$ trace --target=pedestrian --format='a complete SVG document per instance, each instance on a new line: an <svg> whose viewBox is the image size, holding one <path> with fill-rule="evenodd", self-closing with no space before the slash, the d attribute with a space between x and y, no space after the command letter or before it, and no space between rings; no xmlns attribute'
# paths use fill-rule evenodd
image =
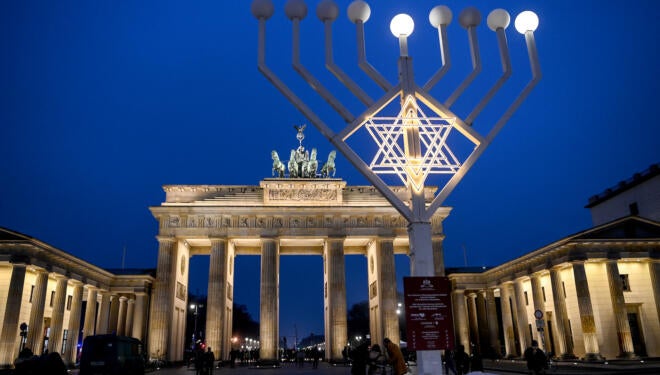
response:
<svg viewBox="0 0 660 375"><path fill-rule="evenodd" d="M398 345L394 344L389 338L385 338L383 341L386 351L388 355L388 363L392 365L393 371L393 375L402 375L408 372L407 366L402 353Z"/></svg>
<svg viewBox="0 0 660 375"><path fill-rule="evenodd" d="M470 368L471 372L478 372L476 371L483 372L484 370L482 357L479 351L476 346L473 346L473 352L470 361Z"/></svg>
<svg viewBox="0 0 660 375"><path fill-rule="evenodd" d="M385 364L386 360L384 355L379 345L375 343L371 348L369 352L369 362L368 375L380 375L385 374Z"/></svg>
<svg viewBox="0 0 660 375"><path fill-rule="evenodd" d="M205 371L207 375L212 375L213 373L214 362L215 360L214 354L211 347L207 347L207 351L204 355L204 366L206 370L207 371Z"/></svg>
<svg viewBox="0 0 660 375"><path fill-rule="evenodd" d="M458 345L454 353L454 366L457 375L463 375L469 372L470 359L465 350L464 345Z"/></svg>
<svg viewBox="0 0 660 375"><path fill-rule="evenodd" d="M445 368L445 372L449 375L457 375L457 371L455 367L455 351L453 350L447 350L445 356L444 360Z"/></svg>
<svg viewBox="0 0 660 375"><path fill-rule="evenodd" d="M314 347L312 350L312 354L313 366L314 369L317 369L319 364L320 356L320 351L318 347Z"/></svg>
<svg viewBox="0 0 660 375"><path fill-rule="evenodd" d="M43 357L40 361L41 374L58 375L67 375L68 371L66 366L59 353L57 352L50 352Z"/></svg>
<svg viewBox="0 0 660 375"><path fill-rule="evenodd" d="M530 374L539 375L543 373L545 368L547 364L547 358L544 352L538 347L538 343L536 340L532 340L532 345L525 350L524 355Z"/></svg>
<svg viewBox="0 0 660 375"><path fill-rule="evenodd" d="M194 356L195 370L196 375L201 375L205 372L203 368L204 366L203 358L204 354L202 349L198 347L196 347Z"/></svg>
<svg viewBox="0 0 660 375"><path fill-rule="evenodd" d="M303 350L300 350L296 353L297 367L304 367L305 354Z"/></svg>
<svg viewBox="0 0 660 375"><path fill-rule="evenodd" d="M354 375L365 375L368 361L368 343L365 341L359 345L353 350L349 353L352 361L351 374Z"/></svg>

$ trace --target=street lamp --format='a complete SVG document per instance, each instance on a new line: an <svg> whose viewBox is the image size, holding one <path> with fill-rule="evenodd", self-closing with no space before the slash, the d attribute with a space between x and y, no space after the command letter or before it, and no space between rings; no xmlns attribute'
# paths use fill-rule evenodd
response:
<svg viewBox="0 0 660 375"><path fill-rule="evenodd" d="M194 330L192 336L192 341L193 347L196 343L196 339L198 323L199 308L203 308L205 306L202 304L198 304L194 303L196 304L190 304L190 309L193 310L194 320Z"/></svg>
<svg viewBox="0 0 660 375"><path fill-rule="evenodd" d="M431 95L430 91L444 76L451 66L447 29L452 19L452 12L447 6L436 6L429 12L429 21L438 31L442 65L422 87L415 83L412 59L408 53L407 37L413 32L415 25L410 15L400 14L393 18L389 28L399 41L398 81L394 84L384 77L366 59L364 25L371 16L371 9L364 0L352 1L347 10L348 18L356 25L358 65L385 93L375 101L354 81L335 64L332 55L332 23L340 13L333 0L321 0L316 10L317 16L325 25L325 66L366 108L358 116L352 113L300 62L300 22L307 16L307 8L303 0L289 0L285 7L285 14L292 22L293 37L292 41L294 70L346 121L346 126L339 132L334 131L266 65L266 21L275 13L272 0L254 0L250 9L259 23L258 50L258 69L344 156L391 204L408 221L409 243L413 276L433 276L442 271L434 268L432 244L431 218L537 84L541 77L534 35L539 18L531 12L524 12L515 19L516 27L525 37L532 75L531 79L484 135L471 126L511 75L511 64L505 31L509 24L510 16L505 10L497 9L490 13L487 19L488 27L495 32L502 66L502 75L466 116L460 116L450 108L481 72L482 67L476 29L481 24L481 14L476 8L468 7L459 14L459 23L467 32L473 69L443 103ZM368 165L346 142L352 135L364 127L377 145L377 153ZM440 351L422 351L418 357L419 374L426 374L441 368ZM446 175L448 180L431 200L427 200L425 189L427 177L432 174ZM409 197L400 197L381 179L381 175L396 175L409 190ZM451 149L458 147L449 135L462 137L461 142L469 144L471 149L466 157L461 157ZM400 104L393 113L386 113L397 98Z"/></svg>

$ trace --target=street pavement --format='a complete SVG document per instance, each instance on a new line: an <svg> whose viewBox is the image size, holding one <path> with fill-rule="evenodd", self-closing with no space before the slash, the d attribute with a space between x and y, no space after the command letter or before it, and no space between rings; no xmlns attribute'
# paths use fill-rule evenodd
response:
<svg viewBox="0 0 660 375"><path fill-rule="evenodd" d="M660 361L613 361L601 363L569 362L559 362L556 369L547 371L547 375L561 374L574 375L586 374L591 375L630 374L660 374ZM286 364L277 368L262 368L237 366L233 368L226 367L214 369L213 375L335 375L350 375L351 367L342 365L333 366L322 361L317 369L313 369L311 363L306 363L301 369L293 364ZM521 360L483 360L485 372L475 372L470 374L528 374L525 362ZM163 368L146 374L150 375L196 375L195 369L184 367ZM415 366L411 366L412 375L417 375ZM78 371L74 370L72 374L77 375ZM391 371L386 374L391 375Z"/></svg>

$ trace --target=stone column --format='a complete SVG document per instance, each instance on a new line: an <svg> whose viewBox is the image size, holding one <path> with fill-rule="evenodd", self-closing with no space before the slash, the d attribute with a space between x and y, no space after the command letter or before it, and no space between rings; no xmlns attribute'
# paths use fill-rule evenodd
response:
<svg viewBox="0 0 660 375"><path fill-rule="evenodd" d="M383 325L383 338L389 338L392 342L397 343L400 341L400 337L397 311L396 278L393 238L380 238L376 240L376 253L378 257L378 271L377 269L379 283L380 309Z"/></svg>
<svg viewBox="0 0 660 375"><path fill-rule="evenodd" d="M623 291L622 281L620 276L616 259L607 259L606 266L607 271L609 288L619 344L619 358L632 358L635 356L631 333Z"/></svg>
<svg viewBox="0 0 660 375"><path fill-rule="evenodd" d="M61 352L62 337L63 333L64 314L67 291L67 287L68 279L58 274L57 278L55 292L55 296L52 310L50 334L48 348L49 352Z"/></svg>
<svg viewBox="0 0 660 375"><path fill-rule="evenodd" d="M107 291L101 291L101 302L99 308L96 327L96 334L109 334L108 327L110 312L110 300L111 294Z"/></svg>
<svg viewBox="0 0 660 375"><path fill-rule="evenodd" d="M517 352L515 336L514 323L515 307L512 308L513 303L511 301L511 284L508 282L500 285L500 299L502 314L504 335L506 355L508 357L517 357Z"/></svg>
<svg viewBox="0 0 660 375"><path fill-rule="evenodd" d="M148 294L140 292L136 293L134 313L133 316L132 336L144 342L146 338L145 333L147 312L149 311Z"/></svg>
<svg viewBox="0 0 660 375"><path fill-rule="evenodd" d="M118 335L125 336L125 331L127 307L127 302L126 304L127 298L124 296L119 296L118 301L118 308L117 327L116 331Z"/></svg>
<svg viewBox="0 0 660 375"><path fill-rule="evenodd" d="M544 316L542 319L544 321L543 332L536 331L537 333L537 340L539 343L541 348L547 353L553 351L553 348L549 348L550 344L551 344L547 330L548 329L545 316L546 314L545 303L543 299L543 292L539 272L531 275L531 280L533 303L534 309L543 312Z"/></svg>
<svg viewBox="0 0 660 375"><path fill-rule="evenodd" d="M71 308L69 314L68 331L67 346L65 351L62 356L66 364L76 364L77 345L80 329L80 323L82 302L83 284L77 281L73 284Z"/></svg>
<svg viewBox="0 0 660 375"><path fill-rule="evenodd" d="M340 360L342 357L342 351L347 342L347 309L346 296L345 263L343 244L344 238L328 238L325 243L324 254L324 265L325 277L324 290L326 329L326 357L330 360Z"/></svg>
<svg viewBox="0 0 660 375"><path fill-rule="evenodd" d="M578 304L585 350L585 360L600 360L602 357L599 352L599 347L594 317L590 295L587 278L584 265L584 261L573 261L573 272L575 281Z"/></svg>
<svg viewBox="0 0 660 375"><path fill-rule="evenodd" d="M232 333L223 331L224 325L226 305L227 283L227 263L228 255L226 238L211 238L211 248L208 283L207 311L206 318L206 344L211 347L218 357L222 358L224 349L222 344L226 342L226 337Z"/></svg>
<svg viewBox="0 0 660 375"><path fill-rule="evenodd" d="M499 357L502 355L501 350L501 345L499 337L499 325L496 308L496 301L494 292L494 288L487 288L485 293L486 305L486 311L488 328L489 340L490 345L496 356Z"/></svg>
<svg viewBox="0 0 660 375"><path fill-rule="evenodd" d="M468 314L466 301L465 290L461 289L455 289L452 293L454 323L457 345L463 345L465 350L468 351L470 347L469 336Z"/></svg>
<svg viewBox="0 0 660 375"><path fill-rule="evenodd" d="M260 304L260 359L266 361L274 361L278 359L279 323L279 244L277 239L273 238L262 238L261 269Z"/></svg>
<svg viewBox="0 0 660 375"><path fill-rule="evenodd" d="M563 286L560 274L560 269L556 267L550 268L550 274L552 286L553 300L555 316L555 334L556 338L555 342L557 343L560 357L568 359L569 358L575 358L573 351L573 342L572 337L569 336L569 322Z"/></svg>
<svg viewBox="0 0 660 375"><path fill-rule="evenodd" d="M87 296L87 300L83 330L83 339L89 336L94 335L94 331L96 320L97 293L97 289L92 286L88 286Z"/></svg>
<svg viewBox="0 0 660 375"><path fill-rule="evenodd" d="M467 303L468 310L469 326L469 337L470 347L466 347L466 352L469 354L474 354L472 351L472 344L478 346L480 345L479 338L479 331L477 315L476 300L476 293L472 292L467 294L468 305Z"/></svg>
<svg viewBox="0 0 660 375"><path fill-rule="evenodd" d="M175 268L176 264L176 239L173 237L158 236L159 246L157 273L154 288L153 306L149 324L149 340L148 353L151 358L158 358L166 355L167 350L174 306L174 294L176 278Z"/></svg>
<svg viewBox="0 0 660 375"><path fill-rule="evenodd" d="M654 297L656 307L656 311L658 316L658 320L660 323L660 260L654 258L649 264L649 276L650 282Z"/></svg>
<svg viewBox="0 0 660 375"><path fill-rule="evenodd" d="M127 305L126 318L124 329L124 334L127 336L132 336L133 332L133 321L134 317L135 299L130 297L127 301Z"/></svg>
<svg viewBox="0 0 660 375"><path fill-rule="evenodd" d="M529 324L524 294L523 282L522 278L519 278L514 281L514 288L517 311L518 335L520 342L520 350L522 354L525 349L531 345L531 338L529 330Z"/></svg>
<svg viewBox="0 0 660 375"><path fill-rule="evenodd" d="M108 327L107 332L110 333L118 334L118 325L119 307L120 309L119 302L119 296L115 294L110 294L110 313L108 323Z"/></svg>
<svg viewBox="0 0 660 375"><path fill-rule="evenodd" d="M0 335L0 366L4 367L9 366L13 363L17 356L19 333L19 317L21 309L22 299L26 270L26 265L13 263L12 270L9 286L4 317Z"/></svg>
<svg viewBox="0 0 660 375"><path fill-rule="evenodd" d="M444 236L434 235L432 238L433 260L434 262L435 276L445 276L445 271L443 249L443 244Z"/></svg>
<svg viewBox="0 0 660 375"><path fill-rule="evenodd" d="M41 353L43 344L43 332L44 312L48 279L48 272L41 269L35 271L36 275L35 284L32 296L32 307L30 311L30 315L27 338L25 346L31 349L35 353Z"/></svg>
<svg viewBox="0 0 660 375"><path fill-rule="evenodd" d="M479 344L479 352L482 356L487 353L490 353L489 334L487 318L486 314L486 310L485 291L477 291L475 305L476 303L476 312L478 332Z"/></svg>

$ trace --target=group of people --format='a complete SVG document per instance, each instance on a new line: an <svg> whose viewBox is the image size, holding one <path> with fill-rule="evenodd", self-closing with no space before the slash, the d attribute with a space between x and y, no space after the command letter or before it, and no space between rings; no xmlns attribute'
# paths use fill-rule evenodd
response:
<svg viewBox="0 0 660 375"><path fill-rule="evenodd" d="M476 348L474 348L471 356L466 353L463 345L458 345L455 350L447 351L445 359L445 373L452 375L462 375L472 372L484 371L481 356ZM540 349L536 340L532 340L532 345L524 351L524 357L530 374L535 375L543 374L548 365L548 359L545 353Z"/></svg>
<svg viewBox="0 0 660 375"><path fill-rule="evenodd" d="M196 350L194 359L195 365L196 375L212 375L214 366L215 358L214 354L211 347L208 347L206 353L202 349Z"/></svg>
<svg viewBox="0 0 660 375"><path fill-rule="evenodd" d="M15 370L14 374L19 375L37 375L41 374L64 375L68 374L67 368L59 353L46 351L40 356L35 355L28 347L22 349L14 364L15 366Z"/></svg>
<svg viewBox="0 0 660 375"><path fill-rule="evenodd" d="M392 366L392 375L403 375L408 373L408 368L402 352L399 347L388 338L384 338L383 343L384 351L377 343L369 347L368 341L363 343L350 353L350 357L352 362L351 375L362 375L366 374L371 375L386 374L385 369L386 365Z"/></svg>

